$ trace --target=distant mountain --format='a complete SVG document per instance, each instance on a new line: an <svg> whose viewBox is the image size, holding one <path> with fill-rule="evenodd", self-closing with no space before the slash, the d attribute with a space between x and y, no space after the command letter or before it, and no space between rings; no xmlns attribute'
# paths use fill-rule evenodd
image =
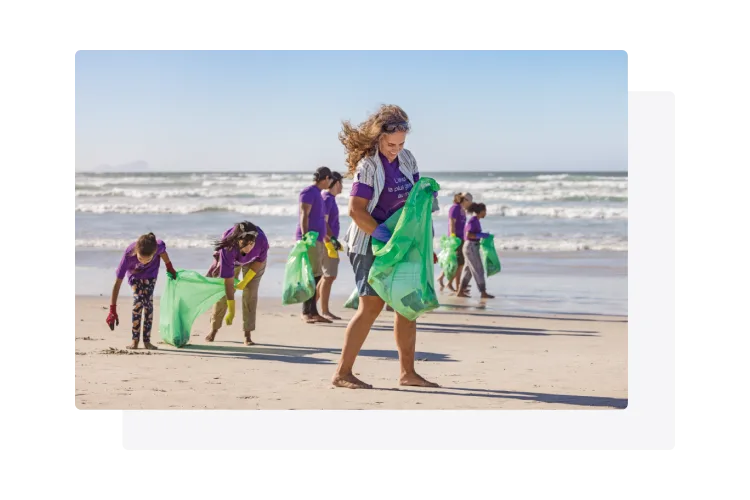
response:
<svg viewBox="0 0 750 500"><path fill-rule="evenodd" d="M113 166L111 165L105 164L97 166L94 170L98 172L148 172L152 170L149 165L146 161L140 160L132 162Z"/></svg>

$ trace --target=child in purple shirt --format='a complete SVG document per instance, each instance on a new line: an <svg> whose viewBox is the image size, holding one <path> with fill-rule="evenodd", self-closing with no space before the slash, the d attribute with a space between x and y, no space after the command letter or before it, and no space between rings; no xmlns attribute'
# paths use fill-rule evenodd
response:
<svg viewBox="0 0 750 500"><path fill-rule="evenodd" d="M465 193L458 193L454 195L454 204L450 207L448 217L449 224L448 225L448 236L456 236L462 241L456 252L457 254L458 265L455 277L447 285L449 289L455 292L459 287L460 278L465 262L463 254L464 238L464 230L466 219L466 209L473 203L473 198L471 194L467 192ZM441 273L438 280L441 291L444 287L444 273ZM455 288L452 286L455 282Z"/></svg>
<svg viewBox="0 0 750 500"><path fill-rule="evenodd" d="M235 292L234 279L243 274L243 279L235 289L243 291L243 327L245 338L244 345L254 345L251 335L255 328L259 284L265 270L269 245L267 237L259 227L248 221L243 221L226 230L221 239L215 242L214 261L208 271L207 276L224 278L226 295L214 305L211 317L211 332L205 340L212 343L226 316L226 324L231 325L235 315Z"/></svg>
<svg viewBox="0 0 750 500"><path fill-rule="evenodd" d="M160 261L164 260L170 279L176 279L177 274L166 252L166 246L162 240L157 240L153 232L139 237L137 241L131 244L126 248L116 272L116 280L113 288L109 313L106 321L112 331L119 323L119 319L116 309L116 305L121 284L126 275L133 292L132 331L132 342L126 349L137 349L139 344L141 332L141 320L143 319L143 332L144 348L151 350L157 349L150 341L150 337L153 319L153 293L160 266Z"/></svg>
<svg viewBox="0 0 750 500"><path fill-rule="evenodd" d="M495 298L486 292L484 269L481 258L479 243L481 239L489 237L489 233L482 232L480 220L486 216L486 206L482 203L472 203L467 210L468 213L474 214L469 220L464 229L464 247L463 251L466 264L457 295L459 297L469 297L466 289L472 277L474 278L481 293L481 298Z"/></svg>

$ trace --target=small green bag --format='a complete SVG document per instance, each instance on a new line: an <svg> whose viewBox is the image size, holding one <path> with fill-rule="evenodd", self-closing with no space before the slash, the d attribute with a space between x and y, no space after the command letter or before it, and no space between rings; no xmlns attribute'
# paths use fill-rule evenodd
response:
<svg viewBox="0 0 750 500"><path fill-rule="evenodd" d="M457 251L461 244L461 239L456 236L442 236L440 242L441 250L438 254L438 263L443 270L445 278L450 282L454 278L458 268L458 260Z"/></svg>
<svg viewBox="0 0 750 500"><path fill-rule="evenodd" d="M308 249L315 245L319 234L315 231L309 231L295 245L292 249L286 262L283 286L282 305L288 305L302 303L313 297L315 293L315 282L313 274L312 267L308 254Z"/></svg>
<svg viewBox="0 0 750 500"><path fill-rule="evenodd" d="M487 277L489 277L500 272L501 272L501 264L494 243L494 235L490 235L489 237L483 238L480 243L480 253L482 261Z"/></svg>

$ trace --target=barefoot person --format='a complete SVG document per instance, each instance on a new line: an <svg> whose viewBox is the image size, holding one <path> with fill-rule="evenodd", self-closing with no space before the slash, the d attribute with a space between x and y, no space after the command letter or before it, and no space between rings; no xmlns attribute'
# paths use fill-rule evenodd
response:
<svg viewBox="0 0 750 500"><path fill-rule="evenodd" d="M459 193L454 196L454 202L449 211L448 217L449 223L448 236L456 236L461 239L461 243L456 252L457 254L458 265L454 279L448 282L448 288L454 292L458 290L460 279L464 264L463 248L464 244L464 228L466 220L466 210L474 200L470 193ZM438 280L441 291L444 287L444 273L441 273ZM455 288L452 286L455 282Z"/></svg>
<svg viewBox="0 0 750 500"><path fill-rule="evenodd" d="M301 240L303 236L310 231L318 232L318 238L315 246L311 247L308 252L315 280L316 290L315 295L303 303L302 318L306 323L333 323L330 319L325 318L318 313L317 306L317 287L322 275L323 256L328 252L324 244L331 242L327 229L322 194L322 189L327 189L331 186L332 178L332 171L326 167L319 167L313 175L313 184L308 186L301 191L299 197L299 220L296 232L296 239Z"/></svg>
<svg viewBox="0 0 750 500"><path fill-rule="evenodd" d="M465 238L464 236L465 245L463 250L466 263L457 296L460 297L470 297L465 291L472 277L474 278L481 293L481 298L487 299L495 297L486 292L486 288L484 270L480 254L480 240L491 235L482 231L480 220L486 216L486 206L482 203L472 203L467 210L468 213L474 214L467 223L464 230Z"/></svg>
<svg viewBox="0 0 750 500"><path fill-rule="evenodd" d="M404 146L406 135L410 128L407 115L399 106L385 105L356 128L347 121L343 122L342 131L339 137L347 152L347 161L350 175L355 174L349 201L349 214L353 221L347 234L349 260L352 264L359 296L359 307L346 329L345 341L337 368L332 380L332 385L350 388L369 388L373 387L355 377L352 371L355 360L371 328L384 306L384 302L367 282L369 272L374 260L371 237L387 243L392 235L383 222L405 204L410 190L420 177L415 158ZM401 385L434 387L438 385L423 379L415 370L416 323L395 313L394 330L399 356Z"/></svg>
<svg viewBox="0 0 750 500"><path fill-rule="evenodd" d="M224 278L226 295L214 305L211 317L211 333L204 339L212 343L226 316L226 325L231 325L235 315L235 291L234 280L242 275L242 280L235 288L242 291L242 304L244 339L244 345L254 345L251 336L255 329L259 284L265 270L269 245L266 235L259 227L248 221L242 221L225 231L220 240L214 242L214 261L206 276Z"/></svg>
<svg viewBox="0 0 750 500"><path fill-rule="evenodd" d="M119 319L116 309L116 305L122 281L128 274L128 282L133 292L132 327L132 342L126 349L138 349L142 329L144 348L151 350L157 349L150 341L153 318L153 295L161 260L165 262L168 276L172 279L176 279L176 272L169 259L164 241L157 240L152 232L139 237L137 241L131 244L126 248L116 272L116 279L112 292L110 310L106 321L112 331L119 323Z"/></svg>
<svg viewBox="0 0 750 500"><path fill-rule="evenodd" d="M321 304L321 315L331 320L340 320L341 318L331 313L329 307L329 302L332 286L338 274L339 259L337 254L341 247L338 241L340 231L339 210L335 198L342 192L342 175L337 172L332 172L332 182L329 188L322 193L327 233L330 241L325 244L327 251L322 254L322 277L317 286L317 295Z"/></svg>

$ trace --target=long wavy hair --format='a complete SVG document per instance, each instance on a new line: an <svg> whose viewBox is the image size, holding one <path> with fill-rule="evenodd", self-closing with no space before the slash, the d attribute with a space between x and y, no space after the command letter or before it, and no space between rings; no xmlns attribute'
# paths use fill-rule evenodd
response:
<svg viewBox="0 0 750 500"><path fill-rule="evenodd" d="M347 177L351 177L355 173L358 162L367 156L374 156L380 137L385 133L385 125L399 124L396 130L408 132L410 128L408 124L408 116L404 110L396 105L383 105L355 128L348 120L342 122L342 130L339 134L339 139L346 151L346 162L348 166Z"/></svg>

